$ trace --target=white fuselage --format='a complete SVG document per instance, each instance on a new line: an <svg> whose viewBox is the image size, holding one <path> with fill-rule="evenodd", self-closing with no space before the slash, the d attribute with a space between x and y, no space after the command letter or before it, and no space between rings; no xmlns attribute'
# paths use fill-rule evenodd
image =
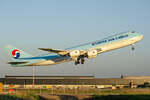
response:
<svg viewBox="0 0 150 100"><path fill-rule="evenodd" d="M98 54L112 50L120 48L134 44L144 38L144 36L140 36L136 37L130 38L127 39L114 42L110 43L95 47L94 49L97 48L97 49L101 49L102 50L98 52ZM57 63L51 60L44 60L37 63L32 64L32 66L42 66L56 64L64 62L70 61L71 59L67 60L62 60L61 62L57 62ZM92 47L91 49L93 49Z"/></svg>

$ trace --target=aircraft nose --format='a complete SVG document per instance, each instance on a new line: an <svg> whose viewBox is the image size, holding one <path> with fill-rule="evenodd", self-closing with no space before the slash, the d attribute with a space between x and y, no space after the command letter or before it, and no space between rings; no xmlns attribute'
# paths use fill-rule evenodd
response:
<svg viewBox="0 0 150 100"><path fill-rule="evenodd" d="M145 38L144 37L144 35L141 35L141 39Z"/></svg>
<svg viewBox="0 0 150 100"><path fill-rule="evenodd" d="M139 40L142 40L144 37L144 35L140 35L139 38Z"/></svg>

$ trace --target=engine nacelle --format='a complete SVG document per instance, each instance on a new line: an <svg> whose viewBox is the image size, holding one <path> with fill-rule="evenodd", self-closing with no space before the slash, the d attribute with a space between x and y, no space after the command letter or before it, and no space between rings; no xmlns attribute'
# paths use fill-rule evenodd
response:
<svg viewBox="0 0 150 100"><path fill-rule="evenodd" d="M88 59L89 58L94 58L98 55L97 50L91 50L87 52Z"/></svg>
<svg viewBox="0 0 150 100"><path fill-rule="evenodd" d="M69 54L71 58L75 58L79 56L80 56L80 51L78 50L74 50L69 53Z"/></svg>

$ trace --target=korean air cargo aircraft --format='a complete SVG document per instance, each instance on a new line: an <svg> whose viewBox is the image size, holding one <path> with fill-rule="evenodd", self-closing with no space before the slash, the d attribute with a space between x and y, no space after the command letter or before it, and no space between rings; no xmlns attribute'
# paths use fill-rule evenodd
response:
<svg viewBox="0 0 150 100"><path fill-rule="evenodd" d="M62 50L47 48L39 48L39 49L50 53L47 54L42 56L33 56L25 52L24 51L9 45L7 48L9 52L13 59L10 63L9 61L8 64L10 64L15 67L26 66L44 66L58 64L65 62L72 61L74 61L75 65L80 64L84 64L85 60L85 58L89 58L88 59L97 57L98 55L99 54L112 50L128 46L131 46L131 49L134 50L134 44L143 39L145 37L141 34L139 33L132 31L134 32L125 32L114 35L103 39L87 43L75 46Z"/></svg>

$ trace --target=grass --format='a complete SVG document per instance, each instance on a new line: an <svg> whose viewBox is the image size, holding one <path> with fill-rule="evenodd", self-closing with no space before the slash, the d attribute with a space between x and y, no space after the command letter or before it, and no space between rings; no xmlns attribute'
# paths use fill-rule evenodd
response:
<svg viewBox="0 0 150 100"><path fill-rule="evenodd" d="M84 99L87 100L150 100L150 95L106 95L104 96L100 95L96 95L90 98Z"/></svg>
<svg viewBox="0 0 150 100"><path fill-rule="evenodd" d="M0 95L0 100L25 100L25 99L12 95Z"/></svg>
<svg viewBox="0 0 150 100"><path fill-rule="evenodd" d="M20 89L16 90L15 94L16 93L25 93L23 94L27 93L40 94L60 94L75 95L95 95L93 94L100 95L120 95L118 94L122 95L126 95L139 94L144 94L142 95L146 94L150 94L150 88L141 88L133 89L126 88L122 89L118 89L114 90L110 89L76 89L78 90L74 89L53 89L55 90L47 89L41 89L43 90L37 89L32 90L34 89Z"/></svg>
<svg viewBox="0 0 150 100"><path fill-rule="evenodd" d="M9 93L4 95L0 95L0 100L46 100L41 97L41 96L31 92L17 92L15 93Z"/></svg>
<svg viewBox="0 0 150 100"><path fill-rule="evenodd" d="M32 90L18 90L14 93L12 94L0 95L0 100L47 100L43 98L39 95L54 96L52 95L48 95L53 93L56 94L58 95L56 96L61 96L61 98L66 98L67 96L71 96L77 98L79 98L81 96L84 98L80 100L150 100L150 89L148 88L142 89L118 89L114 90L108 89L92 89L72 90L68 89L64 90L54 90L52 93L52 90L46 90L48 89L40 90L36 90L38 89ZM88 96L88 98L85 97ZM74 99L77 100L79 99Z"/></svg>

